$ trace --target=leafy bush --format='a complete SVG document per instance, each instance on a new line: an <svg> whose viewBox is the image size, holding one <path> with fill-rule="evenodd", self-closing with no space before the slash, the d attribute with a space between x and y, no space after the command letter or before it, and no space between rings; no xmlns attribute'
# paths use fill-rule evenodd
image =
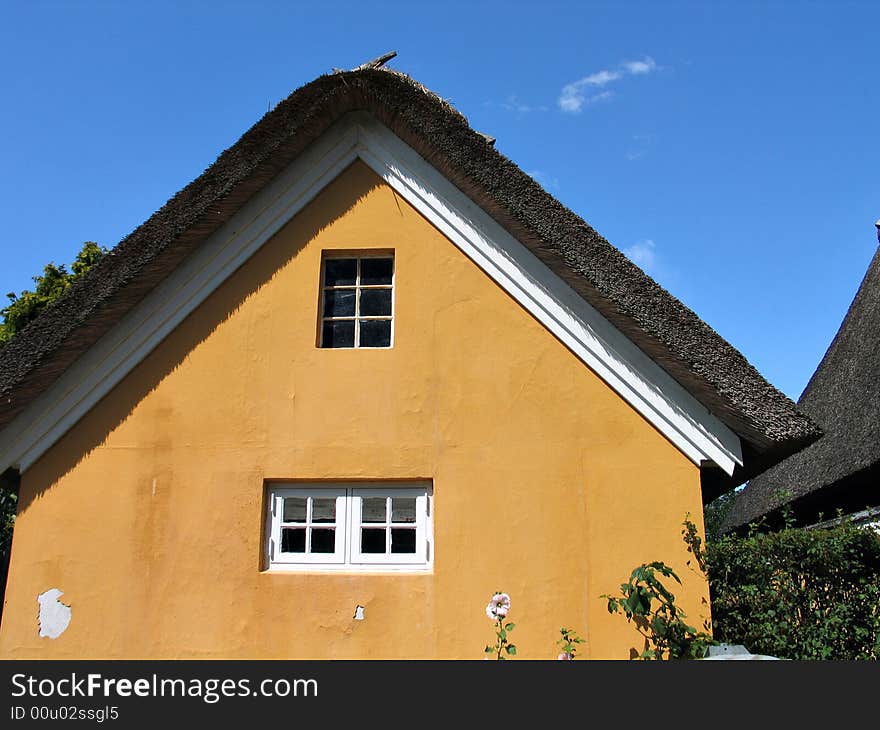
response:
<svg viewBox="0 0 880 730"><path fill-rule="evenodd" d="M578 645L586 642L574 630L563 627L560 630L560 637L556 642L561 650L557 657L558 660L563 660L570 661L575 659L579 650Z"/></svg>
<svg viewBox="0 0 880 730"><path fill-rule="evenodd" d="M794 529L790 524L780 532L723 537L706 545L705 556L709 578L715 639L727 643L745 645L751 652L791 659L880 659L880 536L871 530L846 524L823 530Z"/></svg>
<svg viewBox="0 0 880 730"><path fill-rule="evenodd" d="M36 285L33 291L25 290L19 295L7 293L9 303L0 309L0 349L16 334L23 329L88 271L100 261L108 251L94 242L84 242L68 272L65 265L46 264L42 275L32 277ZM2 599L5 589L7 570L16 513L17 495L15 488L3 483L0 473L0 614L2 614Z"/></svg>
<svg viewBox="0 0 880 730"><path fill-rule="evenodd" d="M732 508L735 502L737 494L735 489L721 495L704 507L704 523L706 536L707 540L715 540L719 539L722 533L722 527L726 517Z"/></svg>
<svg viewBox="0 0 880 730"><path fill-rule="evenodd" d="M715 643L710 635L696 629L685 622L686 614L675 603L675 597L661 581L657 574L681 584L680 579L670 567L659 561L640 565L632 571L629 581L620 585L620 596L604 594L600 597L607 599L608 613L623 613L628 622L633 622L644 639L644 649L637 658L648 660L677 659L696 659L704 656L709 646Z"/></svg>
<svg viewBox="0 0 880 730"><path fill-rule="evenodd" d="M0 564L2 564L10 549L15 518L17 502L17 495L13 490L6 488L0 481Z"/></svg>

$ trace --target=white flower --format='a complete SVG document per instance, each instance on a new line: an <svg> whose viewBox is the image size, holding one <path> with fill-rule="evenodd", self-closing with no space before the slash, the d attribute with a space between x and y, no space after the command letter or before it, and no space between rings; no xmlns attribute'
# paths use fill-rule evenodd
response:
<svg viewBox="0 0 880 730"><path fill-rule="evenodd" d="M493 620L506 617L510 609L511 602L509 594L503 593L495 593L486 608L487 617Z"/></svg>

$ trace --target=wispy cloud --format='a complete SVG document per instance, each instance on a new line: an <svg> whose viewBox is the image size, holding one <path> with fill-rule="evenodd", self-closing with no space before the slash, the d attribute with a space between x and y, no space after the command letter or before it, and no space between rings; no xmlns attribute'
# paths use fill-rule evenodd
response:
<svg viewBox="0 0 880 730"><path fill-rule="evenodd" d="M533 106L521 101L516 95L512 95L507 98L508 99L500 104L501 107L508 110L523 114L534 112L540 112L547 111L547 107L542 105L540 106Z"/></svg>
<svg viewBox="0 0 880 730"><path fill-rule="evenodd" d="M547 190L559 190L559 181L556 177L549 175L543 171L539 170L528 170L526 173Z"/></svg>
<svg viewBox="0 0 880 730"><path fill-rule="evenodd" d="M622 250L622 251L630 260L649 274L655 273L657 260L655 242L651 239L641 239L631 246Z"/></svg>
<svg viewBox="0 0 880 730"><path fill-rule="evenodd" d="M614 92L610 90L606 90L596 94L586 97L583 103L589 105L610 100L614 96Z"/></svg>
<svg viewBox="0 0 880 730"><path fill-rule="evenodd" d="M636 75L651 73L657 69L657 65L653 58L646 56L644 59L635 61L627 61L622 63L623 66L629 74Z"/></svg>
<svg viewBox="0 0 880 730"><path fill-rule="evenodd" d="M609 99L613 93L609 90L597 91L609 85L619 81L627 76L644 75L654 72L658 67L654 59L646 55L642 60L623 61L615 69L603 69L568 84L563 87L557 102L560 109L565 112L572 113L579 113L585 106Z"/></svg>
<svg viewBox="0 0 880 730"><path fill-rule="evenodd" d="M623 74L622 71L617 71L601 70L582 79L575 83L582 86L594 86L601 87L606 85L621 78Z"/></svg>
<svg viewBox="0 0 880 730"><path fill-rule="evenodd" d="M523 101L516 95L510 95L504 102L487 101L482 104L487 107L495 107L521 115L537 112L544 112L548 111L548 107L544 105L532 105Z"/></svg>
<svg viewBox="0 0 880 730"><path fill-rule="evenodd" d="M628 161L633 161L643 158L648 152L648 148L653 139L654 134L635 134L631 136L633 144L627 152L625 156Z"/></svg>

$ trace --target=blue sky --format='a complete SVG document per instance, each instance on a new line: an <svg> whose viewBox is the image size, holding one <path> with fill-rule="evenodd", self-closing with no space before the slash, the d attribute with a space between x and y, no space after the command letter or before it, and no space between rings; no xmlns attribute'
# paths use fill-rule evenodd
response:
<svg viewBox="0 0 880 730"><path fill-rule="evenodd" d="M413 76L457 107L476 129L496 137L498 148L631 257L739 349L774 384L796 400L830 343L878 244L872 223L880 216L880 155L877 33L880 3L595 3L453 2L436 3L4 2L0 6L0 63L3 97L0 119L0 248L0 293L25 289L47 261L69 262L85 239L113 246L199 173L266 111L297 87L335 68L351 68L392 48L400 53L391 65Z"/></svg>

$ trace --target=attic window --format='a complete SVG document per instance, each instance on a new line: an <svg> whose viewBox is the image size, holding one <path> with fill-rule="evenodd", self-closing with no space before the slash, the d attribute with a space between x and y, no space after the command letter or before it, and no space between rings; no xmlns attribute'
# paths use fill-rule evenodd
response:
<svg viewBox="0 0 880 730"><path fill-rule="evenodd" d="M393 291L394 261L393 254L377 253L358 256L342 255L325 256L322 267L321 314L320 348L391 348L393 327Z"/></svg>

